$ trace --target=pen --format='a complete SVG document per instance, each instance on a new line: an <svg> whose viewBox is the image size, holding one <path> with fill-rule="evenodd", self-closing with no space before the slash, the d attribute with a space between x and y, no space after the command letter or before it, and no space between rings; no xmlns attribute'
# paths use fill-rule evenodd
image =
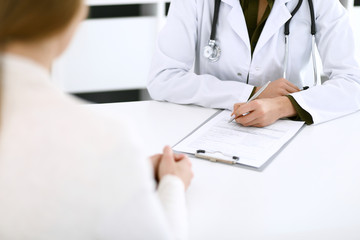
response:
<svg viewBox="0 0 360 240"><path fill-rule="evenodd" d="M271 82L272 81L269 81L261 87L246 103L248 103L257 98L267 87ZM227 122L230 123L237 117L235 115Z"/></svg>

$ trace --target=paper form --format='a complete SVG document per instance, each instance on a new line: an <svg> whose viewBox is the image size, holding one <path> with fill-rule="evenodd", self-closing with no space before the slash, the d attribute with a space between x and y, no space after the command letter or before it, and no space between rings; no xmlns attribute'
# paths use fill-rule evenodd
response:
<svg viewBox="0 0 360 240"><path fill-rule="evenodd" d="M240 158L239 163L255 167L260 167L277 152L279 151L281 147L295 135L303 125L303 122L299 122L287 120L279 120L270 126L262 128L248 127L244 127L234 121L228 124L231 112L227 110L224 110L199 128L174 147L176 151L195 154L197 150L205 150L207 154L221 155L224 159L231 159L234 155Z"/></svg>

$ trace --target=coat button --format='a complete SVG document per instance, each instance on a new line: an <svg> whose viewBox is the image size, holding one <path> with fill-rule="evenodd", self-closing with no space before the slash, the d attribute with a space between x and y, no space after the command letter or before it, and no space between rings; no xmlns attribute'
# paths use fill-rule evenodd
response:
<svg viewBox="0 0 360 240"><path fill-rule="evenodd" d="M260 67L256 67L255 69L256 71L260 71L262 69Z"/></svg>
<svg viewBox="0 0 360 240"><path fill-rule="evenodd" d="M237 73L238 76L242 76L242 73Z"/></svg>

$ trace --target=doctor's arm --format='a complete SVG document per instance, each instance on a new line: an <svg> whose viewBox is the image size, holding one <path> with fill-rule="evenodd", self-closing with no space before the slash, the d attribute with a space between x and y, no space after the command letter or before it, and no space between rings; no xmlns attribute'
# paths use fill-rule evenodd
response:
<svg viewBox="0 0 360 240"><path fill-rule="evenodd" d="M150 94L153 99L163 101L167 101L182 104L194 104L207 107L232 109L234 103L247 101L255 86L250 85L230 79L220 79L214 76L207 74L200 75L193 72L195 56L202 57L202 51L199 47L198 24L201 20L197 13L201 7L196 5L203 1L187 0L172 0L167 23L159 35L152 66L150 72L147 86ZM209 11L204 8L203 11ZM209 21L209 29L211 24Z"/></svg>
<svg viewBox="0 0 360 240"><path fill-rule="evenodd" d="M360 69L354 55L355 51L355 46L354 39L348 16L346 11L337 0L332 0L328 1L316 1L316 22L318 31L316 35L318 49L323 63L324 72L329 79L323 85L314 87L304 91L293 93L287 97L292 104L298 115L302 113L301 120L308 119L307 123L320 123L337 118L356 111L360 110ZM236 121L251 127L251 122L258 118L256 122L257 126L265 126L288 113L289 108L280 107L290 105L276 104L276 101L269 99L265 99L258 104L253 104L250 113L257 112L258 117L251 113L244 119L242 115L245 104L235 105L234 112L236 116L240 116ZM263 119L260 123L259 119Z"/></svg>
<svg viewBox="0 0 360 240"><path fill-rule="evenodd" d="M323 64L324 73L329 79L323 85L314 87L302 92L292 94L292 96L301 107L311 115L315 124L334 119L356 111L360 109L360 68L358 63L355 58L355 45L354 38L347 12L341 5L339 1L333 0L328 1L315 1L317 31L316 38L318 48Z"/></svg>

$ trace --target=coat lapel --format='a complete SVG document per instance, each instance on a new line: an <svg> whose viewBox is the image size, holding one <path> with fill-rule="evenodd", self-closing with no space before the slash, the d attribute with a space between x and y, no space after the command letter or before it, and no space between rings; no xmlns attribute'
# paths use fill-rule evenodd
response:
<svg viewBox="0 0 360 240"><path fill-rule="evenodd" d="M239 0L222 0L225 4L230 5L232 8L229 13L227 17L227 20L234 31L237 34L247 47L250 53L250 42L247 28L244 16L243 11L239 2Z"/></svg>
<svg viewBox="0 0 360 240"><path fill-rule="evenodd" d="M279 32L280 28L284 26L287 21L291 18L291 13L288 8L287 9L286 3L293 0L275 0L274 5L264 27L257 44L255 49L254 56L260 50L275 33Z"/></svg>

